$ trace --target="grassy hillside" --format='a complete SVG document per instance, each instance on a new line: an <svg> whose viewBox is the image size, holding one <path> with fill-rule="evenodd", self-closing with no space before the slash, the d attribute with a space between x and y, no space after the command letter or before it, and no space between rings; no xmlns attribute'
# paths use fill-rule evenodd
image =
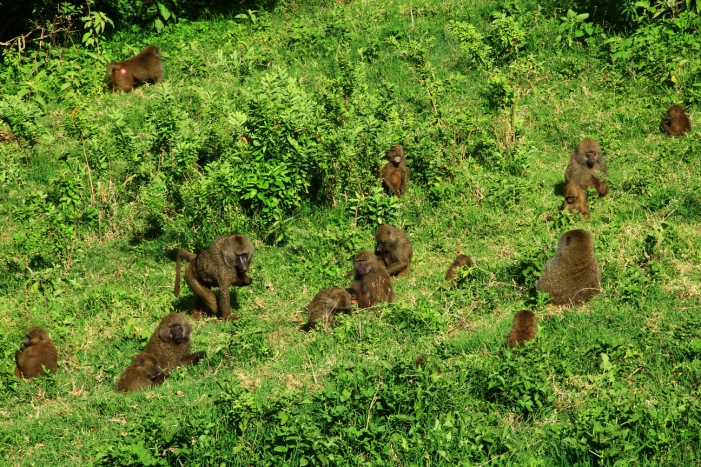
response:
<svg viewBox="0 0 701 467"><path fill-rule="evenodd" d="M385 0L307 5L287 3L234 18L172 24L159 33L135 29L116 33L96 49L69 47L5 55L0 77L0 304L0 456L7 465L531 465L699 465L701 412L701 271L701 176L698 122L699 82L699 15L684 10L639 11L640 19L627 33L524 0L517 3ZM193 320L193 350L206 350L208 357L197 366L179 369L160 387L128 395L115 393L115 382L167 312L189 310L192 294L185 286L178 299L172 295L177 248L201 251L219 234L249 234L256 247L251 287L231 291L239 321ZM299 333L306 306L322 287L347 286L354 253L374 246L373 233L381 222L406 229L414 246L412 273L394 282L395 302L347 316L330 332ZM535 281L561 234L576 227L593 233L603 292L583 307L548 307L534 292ZM572 150L586 136L600 141L610 174L611 195L601 199L590 193L591 219L560 213L563 173ZM105 94L102 81L108 61L129 57L150 43L163 50L165 82L129 93ZM14 378L14 354L29 326L45 326L59 351L59 372L29 381ZM399 200L384 195L378 175L384 153L394 142L404 145L411 173L407 194ZM504 345L515 311L533 310L539 318L537 339L514 355ZM692 122L692 133L675 139L658 128L668 106L684 104ZM451 285L442 278L458 251L470 255L478 265Z"/></svg>

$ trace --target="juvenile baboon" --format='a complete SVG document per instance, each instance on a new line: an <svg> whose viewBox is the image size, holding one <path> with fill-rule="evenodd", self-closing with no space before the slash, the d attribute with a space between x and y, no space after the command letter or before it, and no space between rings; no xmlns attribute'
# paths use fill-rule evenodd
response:
<svg viewBox="0 0 701 467"><path fill-rule="evenodd" d="M546 292L550 295L552 305L569 305L574 303L581 304L600 292L600 276L599 267L594 254L592 235L584 230L572 230L562 235L558 241L555 257L548 260L536 285L538 291Z"/></svg>
<svg viewBox="0 0 701 467"><path fill-rule="evenodd" d="M57 351L46 331L40 327L33 327L28 329L22 343L25 348L23 351L17 350L15 354L16 368L14 374L19 378L31 378L45 374L45 369L55 371L57 370Z"/></svg>
<svg viewBox="0 0 701 467"><path fill-rule="evenodd" d="M207 355L203 350L191 354L191 344L190 337L192 328L184 313L170 313L161 320L145 347L144 352L149 354L155 357L160 367L165 371L169 371L181 364L196 364Z"/></svg>
<svg viewBox="0 0 701 467"><path fill-rule="evenodd" d="M148 81L154 81L161 84L163 77L161 59L161 53L157 46L147 46L137 55L121 62L111 62L107 67L105 75L105 83L109 88L111 76L111 91L129 91L139 84Z"/></svg>
<svg viewBox="0 0 701 467"><path fill-rule="evenodd" d="M342 313L349 313L352 306L349 292L343 289L336 287L328 287L317 293L307 308L308 316L308 323L301 328L304 332L316 327L317 322L321 321L326 329L333 322L335 314Z"/></svg>
<svg viewBox="0 0 701 467"><path fill-rule="evenodd" d="M514 319L512 329L508 336L508 347L511 348L524 346L524 342L534 339L537 331L537 320L533 312L525 310L516 313Z"/></svg>
<svg viewBox="0 0 701 467"><path fill-rule="evenodd" d="M673 105L668 110L666 116L661 123L661 125L666 132L671 136L679 136L691 130L689 117L685 113L685 109L679 105Z"/></svg>
<svg viewBox="0 0 701 467"><path fill-rule="evenodd" d="M129 392L143 390L153 385L162 383L166 375L159 366L156 357L144 352L134 356L131 363L122 374L117 384L117 392Z"/></svg>
<svg viewBox="0 0 701 467"><path fill-rule="evenodd" d="M592 139L584 139L577 147L571 156L570 160L565 172L565 178L567 183L574 182L583 190L591 187L595 188L599 196L604 196L608 194L609 190L606 180L601 181L596 172L607 177L607 171L604 159L598 142Z"/></svg>
<svg viewBox="0 0 701 467"><path fill-rule="evenodd" d="M388 274L398 278L408 273L413 253L412 244L404 231L385 224L379 227L375 235L376 243L375 253L384 263Z"/></svg>
<svg viewBox="0 0 701 467"><path fill-rule="evenodd" d="M409 175L409 171L407 167L404 151L402 145L393 145L388 151L385 157L388 161L382 170L383 185L395 196L400 197L405 193Z"/></svg>
<svg viewBox="0 0 701 467"><path fill-rule="evenodd" d="M354 260L354 268L355 276L349 291L351 295L357 302L359 308L367 308L373 306L378 303L384 301L391 303L394 295L391 280L385 268L384 263L377 258L373 253L368 250L361 250L356 256Z"/></svg>
<svg viewBox="0 0 701 467"><path fill-rule="evenodd" d="M193 307L193 316L199 315L204 304L223 319L237 319L231 312L230 295L229 286L235 286L239 287L251 285L252 279L246 274L254 255L254 247L249 238L243 235L218 236L212 244L198 255L181 249L178 253L176 263L176 277L174 289L175 296L179 296L180 286L180 263L182 259L189 261L185 269L185 281L195 295ZM210 287L218 287L218 296L212 291Z"/></svg>
<svg viewBox="0 0 701 467"><path fill-rule="evenodd" d="M567 210L571 212L576 211L580 213L584 219L589 218L589 208L587 202L586 194L575 182L570 182L565 185L564 194L565 200L562 209Z"/></svg>
<svg viewBox="0 0 701 467"><path fill-rule="evenodd" d="M454 278L457 274L457 269L465 267L473 267L475 264L473 260L470 257L463 254L459 254L449 268L445 276L445 280L450 280Z"/></svg>

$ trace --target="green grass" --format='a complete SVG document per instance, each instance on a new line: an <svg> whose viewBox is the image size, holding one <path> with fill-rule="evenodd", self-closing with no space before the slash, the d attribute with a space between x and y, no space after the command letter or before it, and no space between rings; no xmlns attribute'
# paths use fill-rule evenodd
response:
<svg viewBox="0 0 701 467"><path fill-rule="evenodd" d="M657 128L667 107L694 95L611 63L602 35L571 48L555 41L560 20L525 3L514 16L527 33L517 59L496 58L494 69L481 68L465 58L458 39L446 29L448 20L466 21L485 33L497 4L425 0L339 3L315 8L289 4L257 14L257 23L222 19L169 25L161 35L121 32L103 44L97 61L81 49L65 51L51 75L22 76L7 64L2 76L7 102L31 77L55 90L71 67L81 68L85 82L60 92L31 93L22 101L41 110L26 138L14 127L18 142L0 143L0 302L0 454L7 465L222 465L699 465L701 412L700 223L701 211L698 129L681 138L669 138ZM240 321L222 323L213 318L193 322L193 350L206 350L208 357L197 366L177 370L162 386L129 395L115 393L115 382L167 312L189 310L191 291L172 297L176 248L202 249L218 234L250 234L256 246L251 287L234 290ZM347 285L352 256L361 248L373 248L373 215L406 229L415 247L411 274L394 282L395 302L347 316L330 332L299 333L305 307L320 288ZM567 309L544 306L534 295L534 282L562 232L581 227L593 233L604 292L584 306ZM603 199L590 195L591 218L588 222L562 214L557 190L572 149L586 136L600 141L610 174L611 195ZM268 144L263 156L293 164L303 156L285 159L296 137L312 160L272 195L291 202L276 214L236 197L226 180L264 171L239 135ZM105 63L131 55L150 42L163 49L166 83L125 94L105 94L100 86ZM28 326L45 326L59 350L59 371L43 379L16 380L13 357ZM411 174L407 194L395 206L385 197L370 197L384 151L397 141L405 145ZM504 347L515 311L533 309L540 320L536 342L514 355ZM519 92L513 129L509 109L492 108L487 83L499 76ZM444 272L460 250L478 263L456 285L443 282ZM264 86L268 75L281 72L290 78L277 81L279 101ZM291 184L302 179L320 184L320 191L292 193ZM246 113L249 127L236 135L234 112ZM223 160L233 164L231 173L214 167ZM696 105L685 104L693 122L697 121Z"/></svg>

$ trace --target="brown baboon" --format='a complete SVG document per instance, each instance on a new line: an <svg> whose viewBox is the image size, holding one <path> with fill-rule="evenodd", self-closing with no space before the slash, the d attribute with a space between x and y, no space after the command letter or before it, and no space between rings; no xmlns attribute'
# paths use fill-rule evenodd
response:
<svg viewBox="0 0 701 467"><path fill-rule="evenodd" d="M536 285L537 291L546 292L550 295L552 305L569 305L574 303L581 304L600 292L600 276L599 267L594 254L592 235L585 230L572 230L562 235L557 242L556 256L548 260Z"/></svg>
<svg viewBox="0 0 701 467"><path fill-rule="evenodd" d="M508 337L508 347L511 348L524 346L524 342L534 339L537 331L536 325L537 321L535 314L526 310L524 310L517 313L514 318L512 329Z"/></svg>
<svg viewBox="0 0 701 467"><path fill-rule="evenodd" d="M361 250L356 256L354 260L354 268L355 276L349 291L353 300L357 300L358 308L367 308L373 306L378 303L384 301L391 303L394 295L391 280L385 268L384 263L368 250Z"/></svg>
<svg viewBox="0 0 701 467"><path fill-rule="evenodd" d="M384 263L387 273L398 278L408 273L413 253L412 244L404 231L385 224L379 227L375 235L376 243L375 253Z"/></svg>
<svg viewBox="0 0 701 467"><path fill-rule="evenodd" d="M129 91L139 84L148 81L154 81L161 84L163 77L161 59L161 53L157 46L147 46L137 55L121 62L111 62L107 67L105 75L105 83L109 88L111 76L111 91Z"/></svg>
<svg viewBox="0 0 701 467"><path fill-rule="evenodd" d="M336 287L328 287L317 293L307 308L308 314L308 323L301 328L304 332L315 328L318 321L321 321L326 329L330 326L334 319L334 316L339 313L349 313L352 306L349 291Z"/></svg>
<svg viewBox="0 0 701 467"><path fill-rule="evenodd" d="M190 336L192 328L186 316L182 313L170 313L161 320L143 351L155 357L160 367L167 371L171 370L181 364L196 364L207 355L203 350L191 354L191 345Z"/></svg>
<svg viewBox="0 0 701 467"><path fill-rule="evenodd" d="M57 371L57 351L48 334L42 327L33 327L27 330L25 338L22 343L25 348L23 351L16 350L15 354L16 368L14 374L19 378L31 378L45 374L45 370Z"/></svg>
<svg viewBox="0 0 701 467"><path fill-rule="evenodd" d="M117 384L117 392L129 392L143 390L153 385L162 383L167 374L163 372L159 366L156 358L145 352L134 356L131 363L122 374Z"/></svg>
<svg viewBox="0 0 701 467"><path fill-rule="evenodd" d="M571 212L576 211L580 213L584 219L589 218L589 208L587 202L586 194L575 182L570 182L565 185L564 194L565 200L562 209L567 210Z"/></svg>
<svg viewBox="0 0 701 467"><path fill-rule="evenodd" d="M592 139L584 139L577 147L571 156L570 160L565 172L565 178L567 183L572 182L576 183L583 191L591 187L595 188L599 196L604 196L608 194L609 190L606 180L601 180L596 172L607 177L607 171L604 159L598 142Z"/></svg>
<svg viewBox="0 0 701 467"><path fill-rule="evenodd" d="M667 117L665 117L661 123L661 125L666 132L671 136L679 136L691 130L689 117L685 113L685 109L679 105L672 105L667 112Z"/></svg>
<svg viewBox="0 0 701 467"><path fill-rule="evenodd" d="M236 319L237 317L231 314L230 294L229 287L234 286L240 287L251 285L252 279L246 274L254 255L254 246L248 237L242 235L218 236L212 244L198 255L182 250L178 252L176 263L176 277L174 289L175 296L179 296L180 284L180 263L182 259L189 261L185 269L185 281L195 295L193 307L193 316L199 316L204 304L223 319ZM210 287L218 287L218 296L212 291Z"/></svg>
<svg viewBox="0 0 701 467"><path fill-rule="evenodd" d="M445 280L450 280L454 278L457 274L457 269L465 267L471 267L475 266L475 263L470 257L463 254L459 254L449 268L445 276Z"/></svg>
<svg viewBox="0 0 701 467"><path fill-rule="evenodd" d="M388 161L382 170L383 185L395 196L400 197L405 193L409 175L409 171L407 167L404 151L402 145L393 145L388 151L385 157Z"/></svg>

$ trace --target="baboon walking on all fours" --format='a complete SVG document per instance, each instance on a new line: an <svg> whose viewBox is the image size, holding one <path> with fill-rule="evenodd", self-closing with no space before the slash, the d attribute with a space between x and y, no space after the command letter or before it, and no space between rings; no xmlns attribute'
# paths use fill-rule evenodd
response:
<svg viewBox="0 0 701 467"><path fill-rule="evenodd" d="M341 313L350 313L352 306L350 294L347 290L336 287L328 287L318 292L307 308L308 316L308 322L300 328L304 332L315 328L320 321L327 330L334 320L335 315Z"/></svg>
<svg viewBox="0 0 701 467"><path fill-rule="evenodd" d="M407 167L404 151L402 145L393 145L388 151L385 157L388 161L382 170L383 185L395 196L400 197L406 192L406 187L409 175L409 171Z"/></svg>
<svg viewBox="0 0 701 467"><path fill-rule="evenodd" d="M176 276L174 290L175 297L179 296L180 286L180 272L182 259L188 261L185 271L185 281L195 295L193 306L193 317L200 317L204 304L224 320L237 318L231 313L230 291L228 287L233 286L241 287L250 285L253 281L246 273L254 256L254 247L249 238L243 235L231 235L216 238L212 244L198 255L184 250L178 252L176 263ZM218 286L218 296L210 289Z"/></svg>
<svg viewBox="0 0 701 467"><path fill-rule="evenodd" d="M666 117L662 120L661 125L664 130L671 136L679 136L691 130L689 117L686 115L683 107L679 105L673 105L668 109Z"/></svg>
<svg viewBox="0 0 701 467"><path fill-rule="evenodd" d="M166 375L159 366L155 357L145 352L134 356L131 363L122 374L117 384L117 392L129 392L143 390L155 384L159 384L163 382Z"/></svg>
<svg viewBox="0 0 701 467"><path fill-rule="evenodd" d="M537 291L546 292L550 295L552 304L559 305L581 304L600 292L600 274L599 267L594 254L592 234L583 230L571 230L560 237L557 244L556 255L547 262L536 285Z"/></svg>
<svg viewBox="0 0 701 467"><path fill-rule="evenodd" d="M351 287L348 291L353 299L357 302L359 308L367 308L384 301L391 303L394 295L391 279L385 268L384 263L371 252L368 250L361 250L356 256L354 260L354 270L355 275Z"/></svg>
<svg viewBox="0 0 701 467"><path fill-rule="evenodd" d="M158 364L163 370L168 371L172 370L180 364L195 364L205 357L205 351L199 351L191 354L191 342L190 337L192 328L186 316L182 313L170 313L161 320L145 347L144 352L149 354L156 358Z"/></svg>
<svg viewBox="0 0 701 467"><path fill-rule="evenodd" d="M144 82L151 81L158 83L162 82L163 76L160 50L155 46L147 46L137 55L121 62L112 62L107 66L105 74L105 83L109 88L111 83L111 91L131 91L136 86Z"/></svg>
<svg viewBox="0 0 701 467"><path fill-rule="evenodd" d="M598 142L592 139L585 139L576 148L571 157L565 172L565 178L567 183L572 182L577 184L583 190L590 188L595 188L599 196L604 196L609 193L609 189L606 180L601 180L600 176L607 177L607 171L605 162Z"/></svg>
<svg viewBox="0 0 701 467"><path fill-rule="evenodd" d="M26 335L22 343L24 347L23 351L17 350L15 353L16 368L14 374L19 378L31 378L45 374L45 370L57 371L57 351L48 334L42 327L32 327L27 330Z"/></svg>
<svg viewBox="0 0 701 467"><path fill-rule="evenodd" d="M537 331L537 320L533 312L522 310L515 315L513 323L512 329L508 336L508 348L523 347L525 342L534 339Z"/></svg>
<svg viewBox="0 0 701 467"><path fill-rule="evenodd" d="M375 253L383 262L389 275L394 276L398 278L408 273L413 254L413 249L412 244L405 232L385 224L378 228L375 235L376 243Z"/></svg>

